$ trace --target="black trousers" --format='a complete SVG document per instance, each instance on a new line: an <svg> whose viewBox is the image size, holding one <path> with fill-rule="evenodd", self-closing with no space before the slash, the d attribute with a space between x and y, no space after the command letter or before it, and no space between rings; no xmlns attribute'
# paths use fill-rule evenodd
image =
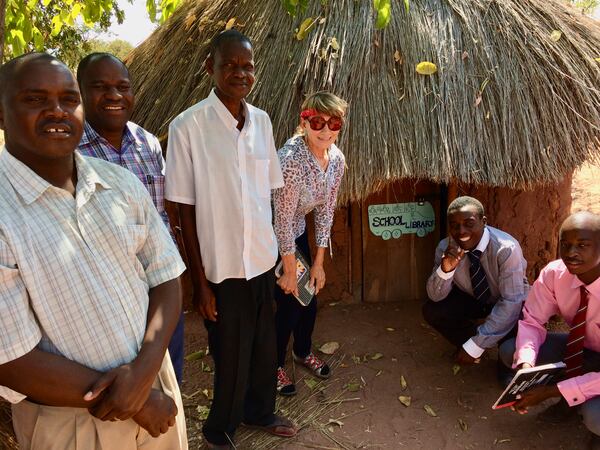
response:
<svg viewBox="0 0 600 450"><path fill-rule="evenodd" d="M276 356L273 299L275 279L272 269L252 279L227 279L220 283L210 285L216 297L217 322L205 321L205 325L208 332L209 348L215 363L214 386L214 396L209 415L203 427L203 434L210 443L221 445L229 443L226 433L232 440L235 431L241 422L254 425L267 425L273 422L274 418L276 391Z"/></svg>
<svg viewBox="0 0 600 450"><path fill-rule="evenodd" d="M424 320L455 346L460 347L470 338L476 335L477 325L477 321L487 317L493 308L493 305L477 301L475 298L455 287L454 286L448 296L443 300L436 302L429 300L424 304L422 309Z"/></svg>
<svg viewBox="0 0 600 450"><path fill-rule="evenodd" d="M312 335L316 319L317 311L317 300L316 295L308 306L302 306L294 296L290 294L285 294L277 284L275 290L275 297L277 305L277 311L275 316L277 339L277 363L279 367L284 367L289 340L292 333L294 337L293 348L294 353L299 357L306 357L310 353L312 344ZM312 260L306 230L301 236L296 239L296 246L303 254L309 264L312 264Z"/></svg>

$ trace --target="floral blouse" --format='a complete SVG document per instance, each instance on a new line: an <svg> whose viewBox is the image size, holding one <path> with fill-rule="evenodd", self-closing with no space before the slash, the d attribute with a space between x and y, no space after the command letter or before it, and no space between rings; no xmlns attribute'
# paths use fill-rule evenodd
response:
<svg viewBox="0 0 600 450"><path fill-rule="evenodd" d="M295 240L305 232L305 215L314 210L316 245L320 247L328 247L330 232L332 226L337 195L345 168L345 157L338 147L332 144L328 151L329 157L329 163L327 169L323 170L315 157L308 148L302 136L298 136L290 138L278 152L285 184L283 188L276 189L273 193L274 209L274 229L278 242L280 254L285 255L293 254L295 250Z"/></svg>

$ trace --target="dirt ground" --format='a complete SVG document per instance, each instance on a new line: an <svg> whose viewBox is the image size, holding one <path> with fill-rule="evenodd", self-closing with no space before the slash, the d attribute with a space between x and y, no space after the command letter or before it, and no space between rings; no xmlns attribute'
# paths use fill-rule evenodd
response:
<svg viewBox="0 0 600 450"><path fill-rule="evenodd" d="M577 417L558 426L539 422L535 416L548 405L541 405L522 417L509 410L492 411L491 407L501 390L495 375L496 351L489 351L478 366L457 370L452 359L453 348L421 321L420 302L350 305L335 303L321 305L314 337L316 346L333 341L340 343L339 349L333 356L319 355L330 360L335 369L331 379L314 386L314 380L303 368L296 367L297 398L278 398L278 408L303 426L297 437L290 440L269 439L241 428L236 437L237 449L357 449L361 448L384 449L583 449L590 435ZM186 363L183 390L188 418L191 449L203 448L200 429L212 389L211 357L205 356ZM600 203L596 200L600 194L600 166L586 165L574 174L572 189L572 211L589 210L600 213ZM194 312L186 317L188 354L206 349L206 335L203 327ZM403 406L398 396L410 397L410 406ZM402 388L402 376L406 382L406 389Z"/></svg>
<svg viewBox="0 0 600 450"><path fill-rule="evenodd" d="M462 368L456 373L452 358L453 348L422 322L419 302L395 303L360 305L325 305L320 308L314 339L317 345L332 341L340 343L340 349L330 358L337 365L332 378L311 389L306 381L312 378L301 368L295 369L300 399L280 399L278 407L291 415L325 404L333 408L313 415L295 439L276 442L256 442L260 435L254 435L254 444L241 432L237 439L244 441L236 448L327 449L356 449L361 448L384 449L583 449L589 435L578 419L558 426L536 422L536 413L545 408L539 407L524 416L505 410L493 411L491 407L501 390L495 376L495 352L490 352L478 366ZM200 371L213 363L208 356L187 365L183 392L189 395L211 386L211 374ZM187 400L191 448L202 448L196 404L209 404L204 394L200 393ZM187 322L190 351L206 348L205 333L194 315L189 315ZM400 395L411 398L410 406L406 407L398 399ZM427 404L436 416L435 418L425 410ZM198 373L202 373L201 380L191 381ZM407 387L403 391L401 377L405 379ZM315 396L314 390L324 389ZM296 410L289 409L292 401Z"/></svg>

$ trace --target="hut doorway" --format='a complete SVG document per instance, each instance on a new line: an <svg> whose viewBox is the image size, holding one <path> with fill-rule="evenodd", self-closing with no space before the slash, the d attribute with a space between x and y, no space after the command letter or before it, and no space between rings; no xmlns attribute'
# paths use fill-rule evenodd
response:
<svg viewBox="0 0 600 450"><path fill-rule="evenodd" d="M425 283L432 270L435 248L440 239L445 233L445 217L439 213L446 209L446 192L443 186L427 181L403 180L391 184L384 189L371 195L361 202L355 202L337 209L332 233L333 247L333 259L326 258L327 285L320 298L328 303L341 301L350 303L419 300L426 298ZM312 218L306 222L312 228Z"/></svg>
<svg viewBox="0 0 600 450"><path fill-rule="evenodd" d="M441 190L439 185L426 181L406 180L392 184L383 190L368 197L361 207L362 300L368 302L418 300L426 298L425 283L432 270L435 248L440 239L440 210Z"/></svg>

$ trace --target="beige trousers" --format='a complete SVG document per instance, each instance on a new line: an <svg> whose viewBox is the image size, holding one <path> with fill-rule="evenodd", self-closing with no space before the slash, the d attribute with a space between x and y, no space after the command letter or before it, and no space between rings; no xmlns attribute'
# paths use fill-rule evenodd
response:
<svg viewBox="0 0 600 450"><path fill-rule="evenodd" d="M184 450L188 449L184 411L180 392L169 356L167 352L154 385L155 388L162 388L163 392L173 398L178 409L176 424L158 438L154 438L132 420L110 422L96 419L85 408L55 407L40 405L24 400L12 406L13 427L21 450Z"/></svg>

